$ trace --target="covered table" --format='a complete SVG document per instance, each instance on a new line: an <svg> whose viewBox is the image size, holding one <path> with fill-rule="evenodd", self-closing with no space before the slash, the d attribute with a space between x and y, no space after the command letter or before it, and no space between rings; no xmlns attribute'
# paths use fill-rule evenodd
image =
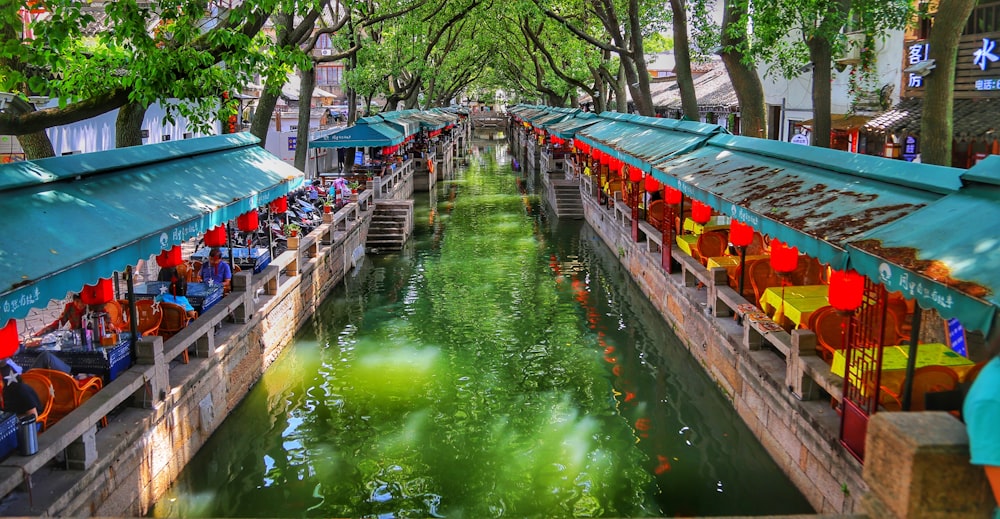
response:
<svg viewBox="0 0 1000 519"><path fill-rule="evenodd" d="M200 314L204 313L219 301L220 301L223 295L223 289L222 285L212 285L202 282L192 282L187 284L187 292L186 296L194 309ZM166 294L169 289L170 283L165 281L154 281L135 285L134 290L135 296L140 299L155 299L156 296Z"/></svg>
<svg viewBox="0 0 1000 519"><path fill-rule="evenodd" d="M960 381L964 379L965 375L975 364L969 359L955 352L945 345L938 343L918 344L915 368L934 365L950 367L958 376ZM904 345L884 347L882 353L881 386L893 388L901 388L905 378L907 361L909 354L909 345ZM831 373L844 377L846 361L843 350L836 350L831 365ZM852 384L857 384L854 371L852 368ZM861 387L862 392L866 392L867 388Z"/></svg>
<svg viewBox="0 0 1000 519"><path fill-rule="evenodd" d="M12 356L12 360L26 370L32 366L39 355L44 351L51 351L60 359L69 365L73 375L90 374L101 376L105 383L113 380L132 365L131 344L131 334L124 332L118 334L118 343L104 348L98 344L84 344L79 330L60 330L44 335L37 346L24 348L18 353Z"/></svg>
<svg viewBox="0 0 1000 519"><path fill-rule="evenodd" d="M808 322L809 316L815 311L829 304L828 297L829 285L806 285L802 286L768 287L763 293L760 300L761 309L770 314L775 322L781 323L783 318L787 318L797 327L801 327Z"/></svg>
<svg viewBox="0 0 1000 519"><path fill-rule="evenodd" d="M243 247L239 248L233 248L232 255L234 264L242 270L252 271L255 274L259 273L271 262L271 256L268 248L252 248ZM211 248L203 247L192 254L191 259L195 261L207 262ZM229 255L229 247L219 247L224 260L228 261ZM191 294L189 284L189 299ZM195 275L200 275L200 272L196 272Z"/></svg>

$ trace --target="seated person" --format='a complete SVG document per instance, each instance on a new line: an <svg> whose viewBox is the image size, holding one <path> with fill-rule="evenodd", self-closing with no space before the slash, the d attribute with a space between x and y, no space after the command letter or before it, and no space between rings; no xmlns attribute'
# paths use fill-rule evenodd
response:
<svg viewBox="0 0 1000 519"><path fill-rule="evenodd" d="M51 351L41 351L37 356L33 362L30 369L44 369L57 370L72 375L71 366L70 366Z"/></svg>
<svg viewBox="0 0 1000 519"><path fill-rule="evenodd" d="M0 374L3 384L3 410L16 414L20 417L31 415L36 417L43 406L39 397L32 387L21 381L20 373L23 369L9 358L4 361L0 361Z"/></svg>
<svg viewBox="0 0 1000 519"><path fill-rule="evenodd" d="M231 287L232 270L228 263L222 261L222 251L218 248L212 248L209 254L209 258L208 262L204 263L199 274L198 280L208 283L210 279L212 284L217 285L222 285L224 294L228 294Z"/></svg>
<svg viewBox="0 0 1000 519"><path fill-rule="evenodd" d="M168 282L172 279L178 276L178 271L176 267L166 267L160 269L157 275L157 281L164 282Z"/></svg>
<svg viewBox="0 0 1000 519"><path fill-rule="evenodd" d="M167 293L156 296L155 300L158 302L166 302L176 304L183 307L187 312L188 319L195 319L198 315L198 313L186 297L186 287L187 283L182 279L174 278L170 284Z"/></svg>
<svg viewBox="0 0 1000 519"><path fill-rule="evenodd" d="M71 302L66 304L61 314L55 321L36 332L33 336L38 337L59 329L64 324L69 323L69 329L81 329L83 326L83 320L84 316L87 312L87 306L82 300L80 293L73 293Z"/></svg>

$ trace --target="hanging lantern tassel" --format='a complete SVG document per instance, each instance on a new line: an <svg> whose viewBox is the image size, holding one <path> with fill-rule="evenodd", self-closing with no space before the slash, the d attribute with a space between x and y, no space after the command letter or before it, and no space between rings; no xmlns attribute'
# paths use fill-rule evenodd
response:
<svg viewBox="0 0 1000 519"><path fill-rule="evenodd" d="M844 272L833 270L830 277L830 282L828 296L828 302L836 309L842 312L852 313L860 307L863 301L864 292L865 278L856 272L852 270Z"/></svg>
<svg viewBox="0 0 1000 519"><path fill-rule="evenodd" d="M205 245L209 247L221 247L226 245L226 230L224 225L220 225L206 231L204 238Z"/></svg>
<svg viewBox="0 0 1000 519"><path fill-rule="evenodd" d="M711 218L711 207L699 201L694 201L693 203L691 217L697 223L703 225L708 223Z"/></svg>
<svg viewBox="0 0 1000 519"><path fill-rule="evenodd" d="M237 217L237 225L239 230L245 232L255 231L258 227L259 222L258 219L258 213L256 209L253 209Z"/></svg>
<svg viewBox="0 0 1000 519"><path fill-rule="evenodd" d="M181 263L182 263L181 252L181 247L178 245L174 245L171 249L161 252L156 258L157 265L163 268L168 268L175 267Z"/></svg>
<svg viewBox="0 0 1000 519"><path fill-rule="evenodd" d="M19 337L17 327L16 319L9 319L4 327L0 329L0 358L6 358L15 354L19 348Z"/></svg>
<svg viewBox="0 0 1000 519"><path fill-rule="evenodd" d="M778 240L772 240L771 245L771 254L770 259L771 265L774 271L780 274L787 274L795 271L798 264L798 252L796 247L790 247Z"/></svg>
<svg viewBox="0 0 1000 519"><path fill-rule="evenodd" d="M85 304L92 305L99 305L107 303L111 301L115 298L113 286L111 279L105 279L101 278L96 285L85 285L81 293L81 299Z"/></svg>

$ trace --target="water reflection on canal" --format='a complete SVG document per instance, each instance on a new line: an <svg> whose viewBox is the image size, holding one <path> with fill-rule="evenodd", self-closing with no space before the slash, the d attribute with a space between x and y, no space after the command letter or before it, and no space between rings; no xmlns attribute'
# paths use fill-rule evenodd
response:
<svg viewBox="0 0 1000 519"><path fill-rule="evenodd" d="M547 219L536 197L519 192L527 187L506 163L506 147L494 141L478 143L477 152L455 181L440 183L435 195L417 194L416 233L403 253L369 258L321 307L315 317L182 473L178 481L152 511L153 516L276 517L627 517L810 513L808 503L773 463L724 398L620 268L614 256L585 224Z"/></svg>

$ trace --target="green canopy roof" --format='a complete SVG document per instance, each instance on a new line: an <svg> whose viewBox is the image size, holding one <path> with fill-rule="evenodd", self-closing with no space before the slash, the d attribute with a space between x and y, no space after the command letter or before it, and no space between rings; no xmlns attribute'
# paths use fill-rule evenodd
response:
<svg viewBox="0 0 1000 519"><path fill-rule="evenodd" d="M572 117L567 118L546 127L546 131L563 139L572 139L582 129L602 121L598 116L592 113L585 112L581 112Z"/></svg>
<svg viewBox="0 0 1000 519"><path fill-rule="evenodd" d="M388 125L400 133L406 138L419 132L420 131L419 122L412 120L397 112L386 112L373 116L371 116L360 119L359 122L366 124L372 124L383 123Z"/></svg>
<svg viewBox="0 0 1000 519"><path fill-rule="evenodd" d="M851 268L872 279L880 282L891 292L902 292L905 297L914 299L924 308L933 309L946 318L958 318L966 328L988 331L1000 302L1000 227L995 224L1000 221L1000 156L991 156L961 176L970 182L965 187L895 221L859 236L848 244Z"/></svg>
<svg viewBox="0 0 1000 519"><path fill-rule="evenodd" d="M655 165L652 173L659 180L766 234L796 247L802 252L841 270L849 263L845 244L868 231L895 221L960 188L959 169L911 163L852 153L767 140L725 135L714 136L703 148Z"/></svg>
<svg viewBox="0 0 1000 519"><path fill-rule="evenodd" d="M631 115L605 112L598 117L606 124L595 124L580 130L576 137L585 143L646 172L650 172L654 164L670 157L696 149L701 146L714 135L725 131L721 126L668 119L656 119Z"/></svg>
<svg viewBox="0 0 1000 519"><path fill-rule="evenodd" d="M319 133L309 144L309 148L316 148L379 147L391 146L402 143L404 139L403 134L395 128L383 122L359 122L355 125L330 132Z"/></svg>
<svg viewBox="0 0 1000 519"><path fill-rule="evenodd" d="M92 153L36 160L0 166L0 206L3 215L4 246L0 256L0 321L24 317L32 307L42 307L102 278L110 278L115 272L187 240L285 194L302 184L302 173L259 146L257 137L242 133L167 142Z"/></svg>

